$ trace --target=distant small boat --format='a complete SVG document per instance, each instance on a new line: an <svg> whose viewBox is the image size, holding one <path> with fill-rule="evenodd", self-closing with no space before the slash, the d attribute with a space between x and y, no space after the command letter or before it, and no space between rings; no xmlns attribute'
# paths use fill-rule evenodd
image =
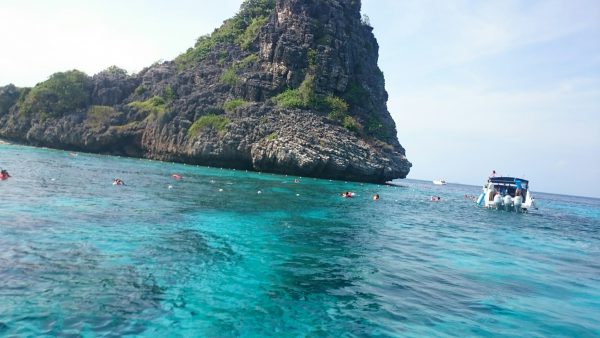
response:
<svg viewBox="0 0 600 338"><path fill-rule="evenodd" d="M434 183L432 184L439 185L445 185L447 184L445 180L439 179L440 180L435 180L431 181Z"/></svg>

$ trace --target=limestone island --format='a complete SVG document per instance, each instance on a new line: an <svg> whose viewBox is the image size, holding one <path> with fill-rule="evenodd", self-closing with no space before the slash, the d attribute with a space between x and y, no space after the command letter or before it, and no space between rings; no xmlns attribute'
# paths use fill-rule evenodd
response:
<svg viewBox="0 0 600 338"><path fill-rule="evenodd" d="M407 176L411 166L397 137L396 126L388 111L383 72L378 67L378 45L369 22L361 17L361 1L354 0L246 0L233 18L227 20L209 35L199 37L194 46L171 61L158 62L133 75L115 65L91 77L77 70L56 73L32 88L20 88L11 84L0 88L0 137L8 141L67 150L140 157L168 161L323 178L380 183Z"/></svg>

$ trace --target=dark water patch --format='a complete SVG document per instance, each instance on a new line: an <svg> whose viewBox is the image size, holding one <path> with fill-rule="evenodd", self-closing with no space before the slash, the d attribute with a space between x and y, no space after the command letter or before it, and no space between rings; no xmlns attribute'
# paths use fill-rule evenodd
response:
<svg viewBox="0 0 600 338"><path fill-rule="evenodd" d="M100 334L124 330L134 333L144 331L142 322L156 317L160 312L160 302L162 298L162 290L157 284L152 275L142 275L134 266L114 266L102 260L102 254L90 246L67 243L54 243L54 245L44 245L38 244L5 248L9 252L10 261L0 260L0 297L3 301L0 318L15 318L18 323L7 329L7 335L30 335L40 332L46 334L61 335L72 330L82 330L84 324L94 332Z"/></svg>

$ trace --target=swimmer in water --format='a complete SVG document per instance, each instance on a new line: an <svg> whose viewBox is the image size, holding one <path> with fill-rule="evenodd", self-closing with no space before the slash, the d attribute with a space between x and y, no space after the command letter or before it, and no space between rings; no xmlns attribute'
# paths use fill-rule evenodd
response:
<svg viewBox="0 0 600 338"><path fill-rule="evenodd" d="M170 176L176 180L180 180L184 177L181 175L177 174L173 174Z"/></svg>
<svg viewBox="0 0 600 338"><path fill-rule="evenodd" d="M378 194L376 194L373 196L373 200L375 201L378 201L380 198Z"/></svg>
<svg viewBox="0 0 600 338"><path fill-rule="evenodd" d="M124 181L118 178L114 178L116 179L113 179L113 185L125 185Z"/></svg>
<svg viewBox="0 0 600 338"><path fill-rule="evenodd" d="M0 180L5 180L9 178L10 177L11 177L7 171L8 170L2 169L0 172Z"/></svg>

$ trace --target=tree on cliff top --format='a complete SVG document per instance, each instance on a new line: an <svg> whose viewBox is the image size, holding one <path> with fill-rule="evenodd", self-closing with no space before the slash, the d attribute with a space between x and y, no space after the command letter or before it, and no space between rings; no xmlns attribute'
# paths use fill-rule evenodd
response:
<svg viewBox="0 0 600 338"><path fill-rule="evenodd" d="M83 72L76 70L60 72L51 75L49 79L33 87L26 97L20 108L20 113L29 116L42 113L52 116L59 116L76 111L77 109L84 108L89 102L90 93L88 89L89 77Z"/></svg>

